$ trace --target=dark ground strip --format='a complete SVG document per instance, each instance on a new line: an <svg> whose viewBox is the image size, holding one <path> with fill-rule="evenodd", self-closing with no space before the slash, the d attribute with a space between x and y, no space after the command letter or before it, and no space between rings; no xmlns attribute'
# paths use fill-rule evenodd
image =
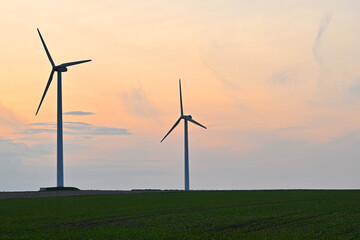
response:
<svg viewBox="0 0 360 240"><path fill-rule="evenodd" d="M43 192L39 191L7 192L0 192L0 199L6 199L29 198L38 198L48 197L71 196L95 195L105 195L128 194L146 193L175 192L185 192L184 190L172 189L163 190L159 189L135 189L131 190L91 190L69 191L45 191ZM267 191L271 192L276 191L286 191L288 190L192 190L189 192L230 192L235 191L235 192L239 191L248 192ZM288 191L294 191L294 192L299 191L316 191L318 190L295 190L297 189ZM339 191L337 190L330 190L333 191ZM319 191L323 191L323 190L319 190Z"/></svg>
<svg viewBox="0 0 360 240"><path fill-rule="evenodd" d="M0 199L9 199L28 198L36 198L51 197L72 196L92 195L111 194L125 194L130 192L128 191L108 191L87 190L83 191L59 191L39 192L32 191L26 192L0 192Z"/></svg>
<svg viewBox="0 0 360 240"><path fill-rule="evenodd" d="M82 190L78 191L50 191L46 192L46 191L42 192L38 191L16 192L0 192L0 199L7 199L30 198L36 198L51 197L74 196L100 195L105 195L128 194L146 193L163 192L178 192L178 190L163 190L155 191L151 190L147 191L139 190L132 191L118 190Z"/></svg>

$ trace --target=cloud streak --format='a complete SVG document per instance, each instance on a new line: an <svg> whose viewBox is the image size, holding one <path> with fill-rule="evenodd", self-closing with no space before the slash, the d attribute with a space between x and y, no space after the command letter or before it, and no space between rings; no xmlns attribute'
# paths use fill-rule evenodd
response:
<svg viewBox="0 0 360 240"><path fill-rule="evenodd" d="M276 86L287 85L294 85L298 83L298 78L297 73L291 70L281 70L283 71L279 71L272 74L272 85Z"/></svg>
<svg viewBox="0 0 360 240"><path fill-rule="evenodd" d="M129 92L125 92L121 94L122 101L129 112L142 117L156 117L159 113L158 109L153 106L153 105L140 85L138 88L132 88Z"/></svg>
<svg viewBox="0 0 360 240"><path fill-rule="evenodd" d="M67 115L82 116L89 115L93 115L96 113L92 112L76 111L69 111L71 112L66 112L62 114Z"/></svg>
<svg viewBox="0 0 360 240"><path fill-rule="evenodd" d="M358 78L355 78L355 82L350 86L349 87L349 91L351 95L356 97L360 97L360 77L356 77Z"/></svg>
<svg viewBox="0 0 360 240"><path fill-rule="evenodd" d="M65 135L73 135L96 136L111 136L128 135L132 134L126 129L112 127L100 126L84 122L64 122L64 127L63 125ZM34 128L30 128L26 129L21 133L28 135L44 133L56 133L56 123L34 123L29 126L37 126ZM36 127L41 126L41 129Z"/></svg>
<svg viewBox="0 0 360 240"><path fill-rule="evenodd" d="M0 133L2 129L12 130L16 130L21 129L24 125L23 121L14 113L11 110L4 106L0 103Z"/></svg>
<svg viewBox="0 0 360 240"><path fill-rule="evenodd" d="M317 36L314 43L313 48L313 54L314 58L321 68L323 65L323 63L322 58L320 52L320 45L324 34L328 28L330 24L332 19L332 15L330 14L328 14L324 16L320 23L320 25L318 31Z"/></svg>
<svg viewBox="0 0 360 240"><path fill-rule="evenodd" d="M237 85L227 79L220 73L211 66L209 64L205 59L201 56L202 63L215 75L216 79L217 79L228 87L232 88L236 88L237 90L238 86Z"/></svg>

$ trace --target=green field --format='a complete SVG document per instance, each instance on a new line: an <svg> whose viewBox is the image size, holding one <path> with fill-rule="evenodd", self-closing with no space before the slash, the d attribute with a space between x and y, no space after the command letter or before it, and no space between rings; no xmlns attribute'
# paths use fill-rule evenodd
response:
<svg viewBox="0 0 360 240"><path fill-rule="evenodd" d="M360 239L360 190L319 191L285 190L283 191L215 191L169 192L130 194L63 197L0 200L0 239Z"/></svg>

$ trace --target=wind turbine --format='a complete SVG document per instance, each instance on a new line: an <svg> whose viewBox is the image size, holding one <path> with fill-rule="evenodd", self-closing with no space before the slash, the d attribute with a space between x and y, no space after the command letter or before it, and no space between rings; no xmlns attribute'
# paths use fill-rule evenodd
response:
<svg viewBox="0 0 360 240"><path fill-rule="evenodd" d="M52 69L46 86L39 105L35 115L37 115L53 78L54 72L57 72L57 130L57 187L64 187L63 166L63 138L62 105L62 80L61 75L62 77L62 72L67 72L67 67L91 61L92 60L87 60L72 62L64 63L56 66L53 60L43 39L39 29L37 29L39 35L42 43L46 52L48 58L52 66Z"/></svg>
<svg viewBox="0 0 360 240"><path fill-rule="evenodd" d="M194 120L193 120L191 115L184 115L183 112L182 98L181 85L181 80L179 79L180 99L180 105L181 115L174 125L161 141L161 143L180 122L182 118L184 121L184 137L185 157L185 190L188 191L189 189L189 160L188 141L188 121L189 121L203 128L207 129L207 128Z"/></svg>

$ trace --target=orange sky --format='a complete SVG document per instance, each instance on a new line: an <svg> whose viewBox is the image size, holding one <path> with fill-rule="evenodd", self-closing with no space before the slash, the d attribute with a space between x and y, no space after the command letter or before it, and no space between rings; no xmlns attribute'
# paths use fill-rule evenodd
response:
<svg viewBox="0 0 360 240"><path fill-rule="evenodd" d="M56 79L52 84L37 117L35 113L51 69L35 28L40 29L56 64L91 58L92 62L72 67L63 76L63 112L79 111L94 113L90 115L64 115L64 122L68 122L65 131L65 184L89 188L183 188L183 126L179 126L163 144L159 142L179 116L178 78L182 78L184 111L209 128L204 130L195 126L190 126L190 185L197 189L262 188L283 188L350 187L358 186L360 179L351 175L359 152L352 147L359 143L360 101L360 30L357 26L360 5L356 0L340 1L239 1L138 1L134 3L123 1L73 1L51 2L43 1L4 1L0 8L0 116L0 155L2 171L23 177L14 182L3 173L4 185L0 185L0 190L23 189L35 189L41 185L53 185L55 163ZM333 161L330 169L323 174L324 165L329 156ZM24 179L33 177L35 182L29 183ZM332 176L337 174L340 178L337 183ZM303 173L308 176L308 182L302 179Z"/></svg>

